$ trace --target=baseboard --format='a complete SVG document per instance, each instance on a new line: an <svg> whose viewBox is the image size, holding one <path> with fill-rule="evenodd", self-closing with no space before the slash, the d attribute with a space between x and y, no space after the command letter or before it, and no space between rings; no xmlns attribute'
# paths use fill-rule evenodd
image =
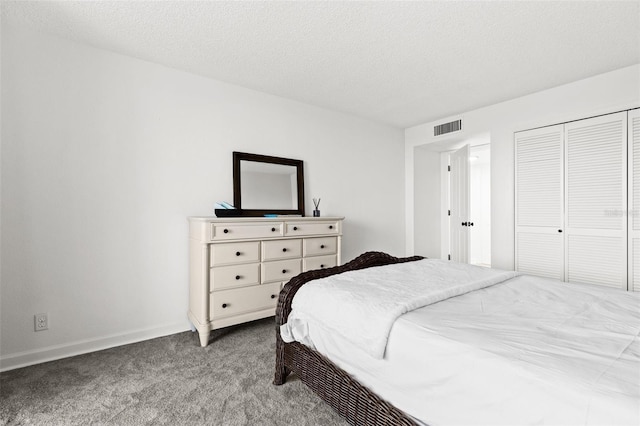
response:
<svg viewBox="0 0 640 426"><path fill-rule="evenodd" d="M124 333L97 338L78 341L66 344L51 346L34 350L10 354L0 357L0 372L7 371L32 365L102 350L133 343L178 333L190 330L190 325L186 322L182 322L178 324L168 324L146 329L141 329Z"/></svg>

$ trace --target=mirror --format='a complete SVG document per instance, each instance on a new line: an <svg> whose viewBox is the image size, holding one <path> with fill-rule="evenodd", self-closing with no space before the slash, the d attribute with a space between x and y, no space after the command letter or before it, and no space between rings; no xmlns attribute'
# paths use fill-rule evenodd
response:
<svg viewBox="0 0 640 426"><path fill-rule="evenodd" d="M287 214L304 216L304 195L303 162L299 160L238 152L233 152L234 204L240 216L263 216L267 214Z"/></svg>

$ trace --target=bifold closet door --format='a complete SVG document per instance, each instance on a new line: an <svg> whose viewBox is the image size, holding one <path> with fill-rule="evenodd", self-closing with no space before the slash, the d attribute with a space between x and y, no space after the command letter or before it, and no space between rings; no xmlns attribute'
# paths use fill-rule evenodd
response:
<svg viewBox="0 0 640 426"><path fill-rule="evenodd" d="M565 280L569 282L578 282L589 283L624 289L627 287L627 111L564 124L565 154Z"/></svg>
<svg viewBox="0 0 640 426"><path fill-rule="evenodd" d="M516 270L528 274L564 280L564 248L563 225L564 188L563 179L564 160L563 125L557 125L515 133L515 195L516 209L515 250Z"/></svg>
<svg viewBox="0 0 640 426"><path fill-rule="evenodd" d="M628 290L640 291L640 109L636 109L628 112L628 157L629 177L628 182L629 186L628 197L629 206L628 207Z"/></svg>

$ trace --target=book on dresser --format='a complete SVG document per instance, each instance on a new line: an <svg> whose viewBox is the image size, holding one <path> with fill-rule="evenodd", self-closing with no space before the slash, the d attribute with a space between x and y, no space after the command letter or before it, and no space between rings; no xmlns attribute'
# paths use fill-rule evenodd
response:
<svg viewBox="0 0 640 426"><path fill-rule="evenodd" d="M211 330L217 329L275 315L279 291L289 279L302 272L315 269L337 266L341 264L342 217L324 217L320 218L279 216L274 218L233 218L189 217L190 239L190 282L188 318L198 332L201 346L207 346Z"/></svg>

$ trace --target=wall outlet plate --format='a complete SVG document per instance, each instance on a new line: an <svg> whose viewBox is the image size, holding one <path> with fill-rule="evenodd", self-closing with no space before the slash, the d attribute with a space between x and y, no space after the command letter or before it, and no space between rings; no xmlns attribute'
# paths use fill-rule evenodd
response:
<svg viewBox="0 0 640 426"><path fill-rule="evenodd" d="M40 331L47 330L48 328L48 315L45 313L42 313L34 315L34 331Z"/></svg>

